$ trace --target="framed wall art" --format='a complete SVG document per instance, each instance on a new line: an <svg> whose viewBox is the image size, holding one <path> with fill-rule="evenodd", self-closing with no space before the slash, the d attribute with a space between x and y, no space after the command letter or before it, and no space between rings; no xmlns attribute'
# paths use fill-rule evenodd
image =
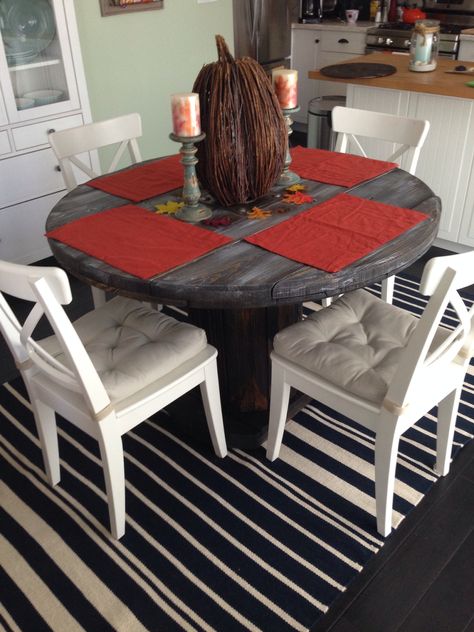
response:
<svg viewBox="0 0 474 632"><path fill-rule="evenodd" d="M138 11L154 10L163 8L164 0L100 0L101 15L105 16L126 14Z"/></svg>

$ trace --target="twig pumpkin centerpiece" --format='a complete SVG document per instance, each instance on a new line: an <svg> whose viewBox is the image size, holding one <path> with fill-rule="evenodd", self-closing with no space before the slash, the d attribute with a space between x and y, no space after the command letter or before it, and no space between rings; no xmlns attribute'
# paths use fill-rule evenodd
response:
<svg viewBox="0 0 474 632"><path fill-rule="evenodd" d="M245 203L256 199L268 192L281 174L285 158L287 138L287 131L282 113L271 83L264 70L256 60L246 57L235 60L230 53L223 37L216 35L218 61L204 66L197 77L192 90L200 94L201 126L207 137L199 146L197 156L199 160L196 168L200 182L223 206Z"/></svg>

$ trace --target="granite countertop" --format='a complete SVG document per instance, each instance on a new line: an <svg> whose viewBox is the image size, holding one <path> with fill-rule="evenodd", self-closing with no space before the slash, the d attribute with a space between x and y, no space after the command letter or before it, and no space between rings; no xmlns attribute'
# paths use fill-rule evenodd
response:
<svg viewBox="0 0 474 632"><path fill-rule="evenodd" d="M425 93L469 99L474 99L474 88L466 86L466 82L474 79L473 74L453 74L449 72L459 65L459 61L445 58L438 58L438 65L434 71L426 72L414 72L409 70L408 66L409 56L405 54L392 54L384 52L358 56L348 59L346 63L372 63L389 64L395 66L397 70L394 74L388 76L369 79L336 79L322 75L318 70L308 72L309 78L358 85L364 85L379 88Z"/></svg>

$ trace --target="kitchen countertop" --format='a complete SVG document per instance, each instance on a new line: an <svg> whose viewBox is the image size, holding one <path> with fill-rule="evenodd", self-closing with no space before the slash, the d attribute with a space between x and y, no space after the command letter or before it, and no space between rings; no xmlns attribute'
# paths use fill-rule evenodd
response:
<svg viewBox="0 0 474 632"><path fill-rule="evenodd" d="M359 21L354 24L348 24L347 22L340 20L324 20L323 22L311 24L292 23L292 29L317 30L323 30L334 31L341 30L359 32L364 32L368 29L376 26L375 22L371 21Z"/></svg>
<svg viewBox="0 0 474 632"><path fill-rule="evenodd" d="M378 63L391 64L397 68L397 73L388 76L370 79L336 79L322 75L318 70L308 72L309 78L340 83L371 86L378 88L427 93L469 99L474 99L474 89L465 85L466 82L474 80L474 75L450 74L445 71L453 70L460 62L456 60L438 58L438 66L434 71L426 72L413 72L408 69L408 55L382 52L359 56L352 58L343 63Z"/></svg>

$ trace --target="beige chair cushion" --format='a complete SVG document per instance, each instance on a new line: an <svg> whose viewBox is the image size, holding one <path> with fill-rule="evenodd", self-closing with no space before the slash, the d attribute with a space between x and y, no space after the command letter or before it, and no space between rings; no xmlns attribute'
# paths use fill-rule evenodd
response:
<svg viewBox="0 0 474 632"><path fill-rule="evenodd" d="M329 307L314 313L305 320L281 331L274 339L274 349L280 355L349 392L375 403L381 404L398 364L400 356L418 322L415 316L381 300L364 290L358 290L343 296Z"/></svg>
<svg viewBox="0 0 474 632"><path fill-rule="evenodd" d="M118 297L99 308L88 313L74 322L74 326L88 353L112 402L116 402L141 389L193 357L206 347L206 334L203 330L192 325L180 322L134 300ZM57 340L54 336L41 341L41 345L61 362L67 365L67 361L61 351Z"/></svg>

